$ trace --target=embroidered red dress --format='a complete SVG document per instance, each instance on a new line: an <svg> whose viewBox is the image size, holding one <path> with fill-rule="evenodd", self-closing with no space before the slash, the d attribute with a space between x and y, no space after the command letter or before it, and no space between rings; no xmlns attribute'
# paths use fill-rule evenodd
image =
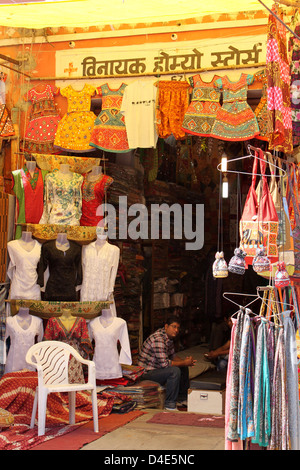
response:
<svg viewBox="0 0 300 470"><path fill-rule="evenodd" d="M111 89L107 83L97 88L99 94L102 98L102 109L95 121L90 140L90 146L95 147L110 152L122 153L130 151L129 147L125 123L125 119L122 113L120 112L124 93L127 85L123 83L118 89Z"/></svg>
<svg viewBox="0 0 300 470"><path fill-rule="evenodd" d="M242 73L238 81L232 82L227 76L217 79L215 83L223 92L223 103L221 108L217 110L217 114L211 132L211 136L222 140L235 141L242 141L250 139L258 135L259 133L259 127L253 111L247 102L247 92L248 86L253 82L253 76L248 74Z"/></svg>
<svg viewBox="0 0 300 470"><path fill-rule="evenodd" d="M32 106L30 115L30 119L25 132L24 150L33 153L53 153L53 145L59 122L60 122L60 117L53 97L58 93L58 87L47 84L40 88L40 86L33 88L27 93L26 98L27 100L32 102Z"/></svg>
<svg viewBox="0 0 300 470"><path fill-rule="evenodd" d="M202 80L201 76L198 74L190 78L191 85L193 86L192 98L184 117L182 128L186 133L191 134L208 137L210 134L213 124L215 120L217 111L220 107L220 97L221 93L219 89L215 87L215 81L219 78L216 74L210 82L206 82Z"/></svg>
<svg viewBox="0 0 300 470"><path fill-rule="evenodd" d="M100 208L98 213L97 209L104 201L105 193L109 187L113 182L113 180L110 176L101 174L95 179L90 181L87 175L84 175L84 180L82 186L82 215L80 221L80 226L97 226L99 222L103 219L103 215Z"/></svg>

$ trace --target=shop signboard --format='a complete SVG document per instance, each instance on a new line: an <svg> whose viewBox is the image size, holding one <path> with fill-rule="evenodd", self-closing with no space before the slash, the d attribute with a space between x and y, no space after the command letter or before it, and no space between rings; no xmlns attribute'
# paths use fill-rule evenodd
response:
<svg viewBox="0 0 300 470"><path fill-rule="evenodd" d="M203 69L214 70L228 68L245 68L265 62L266 52L266 35L254 35L256 36L218 38L195 41L187 41L145 44L132 46L117 46L106 48L102 47L61 50L56 52L56 76L69 78L84 77L88 79L93 78L149 75L183 74Z"/></svg>

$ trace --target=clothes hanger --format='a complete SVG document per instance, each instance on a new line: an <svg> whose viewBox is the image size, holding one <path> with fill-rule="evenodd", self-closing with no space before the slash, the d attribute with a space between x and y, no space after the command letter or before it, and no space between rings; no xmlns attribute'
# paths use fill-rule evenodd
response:
<svg viewBox="0 0 300 470"><path fill-rule="evenodd" d="M268 318L274 318L278 320L281 325L281 321L280 314L284 311L286 311L286 306L287 306L291 307L289 312L293 313L295 310L295 306L286 302L283 303L279 301L276 295L276 290L274 286L258 286L257 289L257 293L263 304L265 304L268 309L269 307L268 303L274 304L277 308L277 312L270 315ZM272 292L273 292L274 296L267 299L265 295L267 291ZM264 291L264 295L262 298L259 294L260 291Z"/></svg>
<svg viewBox="0 0 300 470"><path fill-rule="evenodd" d="M256 301L260 299L260 295L259 297L258 294L237 293L234 292L224 292L223 295L224 298L239 307L239 310L232 315L231 314L231 318L235 316L240 310L245 310L252 304ZM231 299L226 296L228 295L234 295L246 297L253 297L255 298L248 303L249 304L244 305L244 306L237 303ZM257 315L255 313L251 312L253 315Z"/></svg>
<svg viewBox="0 0 300 470"><path fill-rule="evenodd" d="M244 156L235 158L233 159L227 160L227 164L229 163L251 158L256 158L261 161L265 163L265 164L268 163L270 167L280 170L281 174L277 175L275 170L273 175L274 177L279 178L286 175L286 171L281 168L273 163L272 164L265 159L263 159L251 153L251 149L257 151L262 149L248 145L249 154ZM222 163L219 163L217 166L218 171L229 173L243 174L253 176L264 176L260 173L256 173L233 170L229 170L226 167L226 171L222 170L221 167ZM266 174L266 178L271 176Z"/></svg>

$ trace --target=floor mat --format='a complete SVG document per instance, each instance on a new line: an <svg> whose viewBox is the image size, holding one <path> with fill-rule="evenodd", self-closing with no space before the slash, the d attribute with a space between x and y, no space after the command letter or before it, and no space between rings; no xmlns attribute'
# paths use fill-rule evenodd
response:
<svg viewBox="0 0 300 470"><path fill-rule="evenodd" d="M153 416L147 423L159 424L174 425L192 426L209 427L214 427L221 428L225 426L225 417L221 415L213 415L183 412L161 412Z"/></svg>
<svg viewBox="0 0 300 470"><path fill-rule="evenodd" d="M94 433L93 428L93 420L81 426L69 433L38 445L34 446L31 450L78 450L83 447L83 446L100 438L106 434L115 430L138 418L145 413L139 410L135 410L126 414L119 414L113 413L107 417L99 419L99 433Z"/></svg>

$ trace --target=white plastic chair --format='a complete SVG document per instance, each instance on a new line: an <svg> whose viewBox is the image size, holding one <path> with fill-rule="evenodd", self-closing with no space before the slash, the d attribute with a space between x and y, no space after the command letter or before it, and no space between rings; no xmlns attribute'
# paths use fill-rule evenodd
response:
<svg viewBox="0 0 300 470"><path fill-rule="evenodd" d="M99 432L98 425L98 415L95 368L95 362L83 359L77 351L71 346L59 341L42 341L32 346L28 351L26 355L26 361L37 369L38 375L38 385L36 389L32 412L30 428L34 428L36 412L38 407L38 435L40 436L45 434L47 399L49 393L56 392L68 392L69 396L69 425L75 424L75 403L77 391L91 390L93 412L94 432ZM83 384L71 384L68 380L68 365L70 354L78 361L88 366L88 382Z"/></svg>

